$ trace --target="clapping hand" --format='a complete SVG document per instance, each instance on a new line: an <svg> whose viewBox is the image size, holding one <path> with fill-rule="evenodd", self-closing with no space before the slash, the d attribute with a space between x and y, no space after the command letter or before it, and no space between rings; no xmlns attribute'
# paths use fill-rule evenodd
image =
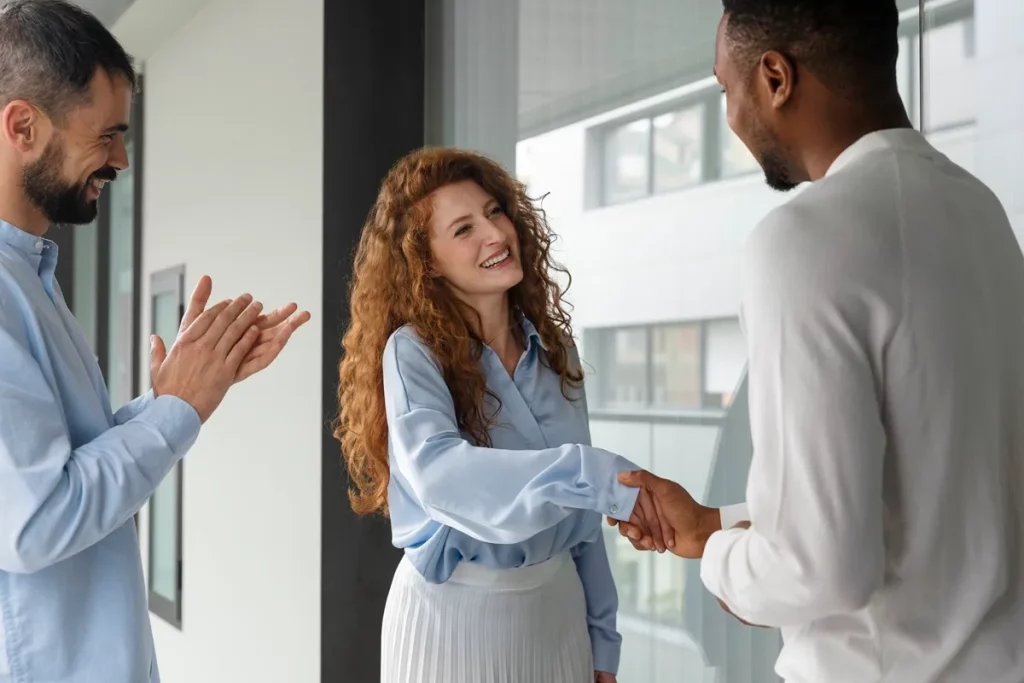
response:
<svg viewBox="0 0 1024 683"><path fill-rule="evenodd" d="M310 314L307 310L296 314L298 306L292 303L268 313L259 315L254 323L258 330L258 336L239 366L234 379L234 383L241 382L269 366L279 355L287 343L294 331L310 320ZM185 331L205 310L212 292L212 279L204 275L197 284L181 323L179 335Z"/></svg>
<svg viewBox="0 0 1024 683"><path fill-rule="evenodd" d="M700 558L710 534L721 529L721 520L718 510L701 505L679 484L656 476L645 470L633 472L624 472L619 475L620 483L640 489L637 505L628 523L608 518L609 525L618 526L621 534L629 539L637 550L657 550L662 553L666 548L672 553L684 558Z"/></svg>

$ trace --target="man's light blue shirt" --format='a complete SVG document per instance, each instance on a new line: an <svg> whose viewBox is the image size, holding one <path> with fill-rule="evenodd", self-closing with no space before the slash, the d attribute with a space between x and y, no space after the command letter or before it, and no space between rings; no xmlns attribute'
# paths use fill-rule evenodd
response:
<svg viewBox="0 0 1024 683"><path fill-rule="evenodd" d="M200 422L194 410L179 398L143 396L112 415L106 388L94 354L65 303L54 276L57 259L57 245L0 221L0 683L134 683L158 681L139 546L133 516L199 434Z"/></svg>
<svg viewBox="0 0 1024 683"><path fill-rule="evenodd" d="M617 483L619 471L640 469L625 458L591 446L586 402L582 389L570 389L570 401L562 393L560 377L546 365L546 351L533 324L521 318L528 347L511 377L493 350L484 346L480 362L490 393L488 411L497 410L495 425L489 431L493 448L477 448L457 427L452 398L436 361L411 328L398 329L386 346L383 361L391 475L388 493L394 544L404 551L425 580L439 584L449 579L459 562L470 562L493 568L509 568L539 564L562 552L571 552L584 589L595 670L617 673L622 640L616 629L617 595L601 531L602 514L628 521L639 491Z"/></svg>

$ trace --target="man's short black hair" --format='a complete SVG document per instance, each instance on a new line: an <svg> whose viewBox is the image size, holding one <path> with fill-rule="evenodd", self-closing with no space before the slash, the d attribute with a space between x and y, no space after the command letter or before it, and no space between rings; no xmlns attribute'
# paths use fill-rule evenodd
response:
<svg viewBox="0 0 1024 683"><path fill-rule="evenodd" d="M778 50L814 73L827 87L856 96L880 94L878 89L895 89L898 46L899 13L894 0L722 0L728 19L726 36L737 49L735 53L752 64L769 50Z"/></svg>
<svg viewBox="0 0 1024 683"><path fill-rule="evenodd" d="M83 9L64 0L11 0L0 7L0 108L17 99L29 101L54 119L61 120L71 109L87 101L90 83L99 67L110 75L124 77L135 91L137 78L132 60L114 37L95 16Z"/></svg>

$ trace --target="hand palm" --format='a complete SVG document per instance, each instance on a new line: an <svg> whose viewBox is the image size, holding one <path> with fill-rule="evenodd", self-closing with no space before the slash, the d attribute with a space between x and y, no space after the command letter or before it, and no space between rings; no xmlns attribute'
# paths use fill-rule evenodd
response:
<svg viewBox="0 0 1024 683"><path fill-rule="evenodd" d="M280 354L293 332L310 319L310 314L305 311L296 315L297 305L290 304L261 317L257 324L261 330L258 340L242 363L234 381L237 383L266 368Z"/></svg>
<svg viewBox="0 0 1024 683"><path fill-rule="evenodd" d="M284 348L293 332L310 320L310 313L306 311L296 314L298 307L293 303L260 316L255 323L260 331L258 339L241 363L234 379L235 384L241 382L269 366L277 357ZM207 276L203 276L198 283L192 295L189 306L182 319L179 334L189 327L194 320L205 310L212 292L212 280Z"/></svg>

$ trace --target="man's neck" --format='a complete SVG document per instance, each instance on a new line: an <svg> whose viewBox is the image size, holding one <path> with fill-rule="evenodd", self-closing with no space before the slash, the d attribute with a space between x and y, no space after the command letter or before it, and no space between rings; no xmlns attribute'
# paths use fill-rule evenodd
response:
<svg viewBox="0 0 1024 683"><path fill-rule="evenodd" d="M837 111L826 118L833 122L827 129L822 139L809 146L803 160L809 179L815 181L823 178L839 156L852 145L865 136L878 131L913 127L901 102L867 112L851 114L847 111Z"/></svg>
<svg viewBox="0 0 1024 683"><path fill-rule="evenodd" d="M12 181L9 178L8 182L0 183L0 219L17 228L32 235L41 237L49 230L50 224L45 216L25 196L21 186L20 179Z"/></svg>

